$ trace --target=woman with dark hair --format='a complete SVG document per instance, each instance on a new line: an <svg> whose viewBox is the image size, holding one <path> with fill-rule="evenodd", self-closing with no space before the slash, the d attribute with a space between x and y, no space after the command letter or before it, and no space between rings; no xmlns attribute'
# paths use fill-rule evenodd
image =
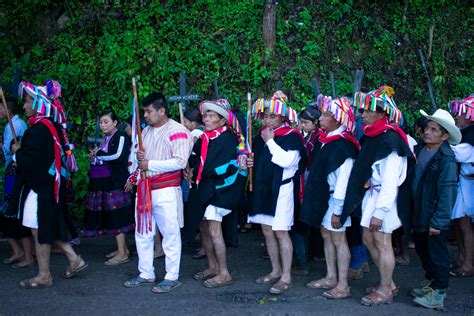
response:
<svg viewBox="0 0 474 316"><path fill-rule="evenodd" d="M89 187L87 195L87 204L84 221L85 225L84 235L89 236L115 236L117 243L117 250L106 255L105 265L118 265L129 261L129 252L127 248L124 233L134 230L134 212L131 194L123 189L129 175L128 168L128 159L130 151L130 139L126 134L118 130L118 118L113 110L107 110L100 115L100 129L105 135L99 147L89 149L89 156L91 160L91 167L89 171Z"/></svg>
<svg viewBox="0 0 474 316"><path fill-rule="evenodd" d="M197 109L188 109L188 110L184 112L184 124L187 129L191 132L191 135L193 139L193 142L196 142L204 131L204 125L202 121L202 116L199 110Z"/></svg>
<svg viewBox="0 0 474 316"><path fill-rule="evenodd" d="M307 167L305 171L305 181L306 179L312 164L312 154L314 149L318 142L319 132L319 119L321 115L321 111L315 108L309 107L301 112L299 118L301 123L302 129L305 134L305 146L307 153L308 158L307 163Z"/></svg>

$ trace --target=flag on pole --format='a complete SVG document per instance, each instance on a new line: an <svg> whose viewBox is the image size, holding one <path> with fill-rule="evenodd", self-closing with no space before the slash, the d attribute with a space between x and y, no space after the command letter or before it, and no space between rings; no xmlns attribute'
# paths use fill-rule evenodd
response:
<svg viewBox="0 0 474 316"><path fill-rule="evenodd" d="M132 122L131 126L132 130L131 137L131 142L132 144L128 163L128 167L129 173L134 173L138 168L138 163L136 155L138 151L138 143L137 124L136 111L135 106L136 108L136 101L134 97L132 100Z"/></svg>

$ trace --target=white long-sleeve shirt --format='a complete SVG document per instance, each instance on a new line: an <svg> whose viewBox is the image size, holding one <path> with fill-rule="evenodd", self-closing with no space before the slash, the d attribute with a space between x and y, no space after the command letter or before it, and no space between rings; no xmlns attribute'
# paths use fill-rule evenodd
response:
<svg viewBox="0 0 474 316"><path fill-rule="evenodd" d="M282 181L293 177L298 169L298 164L301 158L299 151L295 150L291 150L287 151L283 150L274 140L275 139L271 139L266 142L266 146L268 146L269 150L272 155L271 161L283 169Z"/></svg>
<svg viewBox="0 0 474 316"><path fill-rule="evenodd" d="M327 181L329 186L329 190L333 192L331 196L333 208L333 213L337 215L341 215L345 198L347 186L350 174L355 160L351 158L347 158L336 170L330 173L327 177ZM343 133L346 129L345 125L341 125L338 129L328 133L328 137ZM325 144L322 144L321 148L324 147Z"/></svg>

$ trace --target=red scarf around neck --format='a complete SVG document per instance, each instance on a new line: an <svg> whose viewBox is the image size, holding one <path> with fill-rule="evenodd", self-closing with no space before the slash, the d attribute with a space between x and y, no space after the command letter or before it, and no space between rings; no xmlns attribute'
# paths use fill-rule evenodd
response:
<svg viewBox="0 0 474 316"><path fill-rule="evenodd" d="M201 149L200 162L197 176L196 183L198 185L202 177L202 173L203 167L207 158L208 148L210 140L216 139L218 137L229 128L227 126L223 126L223 127L216 129L212 131L204 131L204 132L200 137L202 141L201 145Z"/></svg>
<svg viewBox="0 0 474 316"><path fill-rule="evenodd" d="M54 144L54 155L55 177L54 190L56 203L59 203L59 191L61 176L61 147L58 133L52 122L45 117L38 116L36 117L32 117L28 119L28 125L32 126L40 122L46 126L51 134L53 138Z"/></svg>
<svg viewBox="0 0 474 316"><path fill-rule="evenodd" d="M297 133L303 142L304 144L305 142L305 140L303 136L299 130L292 128L286 123L283 123L281 126L273 130L275 138L276 137L280 137L288 135L291 133ZM264 129L268 128L264 126L259 131L259 135Z"/></svg>
<svg viewBox="0 0 474 316"><path fill-rule="evenodd" d="M346 130L344 130L341 134L337 134L329 136L321 129L320 128L319 136L320 134L319 141L324 144L328 144L339 139L343 138L354 144L354 145L357 149L359 151L361 147L357 140Z"/></svg>
<svg viewBox="0 0 474 316"><path fill-rule="evenodd" d="M383 117L385 118L382 118L370 125L364 125L363 124L362 129L365 135L369 137L375 137L379 135L388 130L393 130L400 135L406 144L408 145L408 141L407 137L405 133L399 126L392 124L390 124L387 117Z"/></svg>

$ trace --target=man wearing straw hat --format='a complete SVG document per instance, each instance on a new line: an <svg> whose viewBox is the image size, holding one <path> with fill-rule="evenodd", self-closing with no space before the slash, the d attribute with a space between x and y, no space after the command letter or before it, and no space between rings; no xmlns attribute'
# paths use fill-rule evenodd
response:
<svg viewBox="0 0 474 316"><path fill-rule="evenodd" d="M332 299L341 299L351 296L351 292L347 282L347 276L350 258L350 254L345 229L352 224L349 216L343 224L339 220L344 202L348 180L355 159L360 148L359 142L351 135L354 128L354 115L351 108L351 102L345 97L334 99L320 95L318 99L318 106L322 114L319 120L322 130L318 139L323 145L314 152L314 163L307 180L300 219L304 222L320 229L324 242L324 248L327 270L327 274L324 278L310 282L305 286L312 288L330 290L323 293L324 297Z"/></svg>
<svg viewBox="0 0 474 316"><path fill-rule="evenodd" d="M362 298L361 303L365 305L377 305L391 303L398 290L393 281L392 276L395 264L395 259L391 241L392 232L402 225L398 212L403 210L397 210L397 200L399 196L399 188L405 181L407 173L408 161L413 162L413 154L409 148L406 134L395 124L399 124L402 116L401 111L397 108L393 99L394 90L388 86L382 86L377 89L368 93L356 93L354 97L355 101L355 106L364 109L362 116L364 123L363 129L364 135L360 142L362 147L352 169L345 198L343 210L340 220L342 224L349 214L361 215L361 225L363 229L363 242L367 246L373 260L380 273L380 281L374 286L366 289L366 296Z"/></svg>
<svg viewBox="0 0 474 316"><path fill-rule="evenodd" d="M244 192L247 173L245 159L244 138L240 134L240 129L236 118L230 108L229 102L225 99L219 99L215 101L203 101L200 105L205 130L192 149L195 154L189 163L192 170L192 179L188 179L194 184L190 192L188 203L189 207L190 222L187 228L191 233L195 233L198 227L202 237L202 243L206 251L208 263L208 267L204 270L197 273L192 277L196 280L202 280L205 287L210 288L222 287L233 283L233 279L228 270L225 244L222 231L222 222L223 218L237 208Z"/></svg>
<svg viewBox="0 0 474 316"><path fill-rule="evenodd" d="M139 260L138 265L139 275L125 282L123 286L131 288L155 283L155 275L153 263L154 255L154 237L157 225L163 237L162 244L165 255L165 268L166 272L164 280L151 289L156 293L164 293L169 292L181 285L179 279L179 273L181 254L181 237L180 230L183 226L183 209L182 192L180 187L182 171L186 166L187 161L191 152L192 142L189 131L182 125L168 117L168 105L163 93L152 93L143 99L142 103L144 111L144 117L148 124L143 131L143 145L144 151L137 152L138 166L139 170L145 172L151 187L151 214L136 211L136 226L135 239ZM128 182L135 182L132 176Z"/></svg>
<svg viewBox="0 0 474 316"><path fill-rule="evenodd" d="M461 141L461 134L449 112L439 108L432 116L420 109L421 114L429 120L423 134L423 139L426 145L421 149L418 157L412 189L414 194L413 235L416 252L420 257L422 266L425 271L425 287L411 290L411 294L415 297L413 303L429 308L442 309L444 305L444 300L448 286L449 278L448 232L452 210L456 198L457 176L457 167L454 153L449 144L456 145Z"/></svg>
<svg viewBox="0 0 474 316"><path fill-rule="evenodd" d="M296 112L286 104L287 98L281 91L277 91L270 100L259 99L254 103L253 112L258 118L263 119L264 126L261 130L259 135L254 143L255 163L254 202L253 207L249 212L249 222L261 225L267 249L272 265L272 271L268 274L258 278L254 281L259 284L273 284L269 291L273 294L282 294L292 286L291 269L292 264L293 248L289 233L294 221L294 214L295 206L299 206L302 196L301 186L304 180L303 175L306 164L306 153L303 137L298 130L291 128L290 123L297 121Z"/></svg>

